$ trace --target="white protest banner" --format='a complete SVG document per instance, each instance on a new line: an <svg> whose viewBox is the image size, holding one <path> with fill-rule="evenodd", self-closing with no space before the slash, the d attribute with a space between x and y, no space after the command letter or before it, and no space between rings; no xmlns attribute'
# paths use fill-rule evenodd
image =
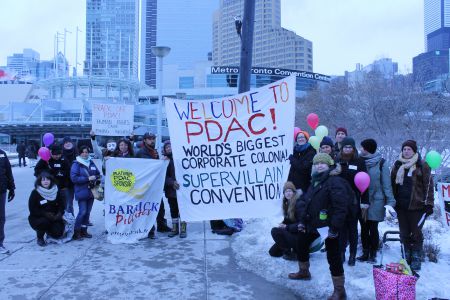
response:
<svg viewBox="0 0 450 300"><path fill-rule="evenodd" d="M181 185L177 193L181 220L196 221L218 219L279 216L281 212L282 187L288 177L290 165L288 158L292 152L294 125L296 88L295 76L291 76L266 86L238 95L211 100L190 100L166 99L166 109L177 181Z"/></svg>
<svg viewBox="0 0 450 300"><path fill-rule="evenodd" d="M443 218L443 221L446 226L450 227L450 183L445 183L439 182L438 185L438 196L440 201L440 205Z"/></svg>
<svg viewBox="0 0 450 300"><path fill-rule="evenodd" d="M126 136L131 134L133 130L134 120L134 105L116 104L96 103L92 103L92 129L96 135L109 136Z"/></svg>
<svg viewBox="0 0 450 300"><path fill-rule="evenodd" d="M105 227L108 232L108 241L114 244L121 243L134 243L143 238L147 237L149 231L154 224L158 213L161 200L163 196L163 189L165 180L165 176L168 164L168 160L142 159L135 158L111 158L106 161L105 194Z"/></svg>

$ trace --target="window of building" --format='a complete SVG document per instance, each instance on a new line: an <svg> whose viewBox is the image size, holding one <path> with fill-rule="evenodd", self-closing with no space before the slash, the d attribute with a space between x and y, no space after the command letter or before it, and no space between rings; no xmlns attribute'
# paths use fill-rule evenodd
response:
<svg viewBox="0 0 450 300"><path fill-rule="evenodd" d="M179 88L194 88L194 77L180 77L179 80Z"/></svg>

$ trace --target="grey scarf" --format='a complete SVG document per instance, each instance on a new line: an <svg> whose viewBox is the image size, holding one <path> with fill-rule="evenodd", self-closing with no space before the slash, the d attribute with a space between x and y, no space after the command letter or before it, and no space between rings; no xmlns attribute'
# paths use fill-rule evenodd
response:
<svg viewBox="0 0 450 300"><path fill-rule="evenodd" d="M373 153L375 154L361 155L361 157L363 157L365 161L366 167L370 168L378 164L382 158L381 154L378 152Z"/></svg>
<svg viewBox="0 0 450 300"><path fill-rule="evenodd" d="M58 189L56 185L55 184L52 188L48 189L41 186L37 186L36 190L45 200L49 201L53 201L55 200L57 195Z"/></svg>

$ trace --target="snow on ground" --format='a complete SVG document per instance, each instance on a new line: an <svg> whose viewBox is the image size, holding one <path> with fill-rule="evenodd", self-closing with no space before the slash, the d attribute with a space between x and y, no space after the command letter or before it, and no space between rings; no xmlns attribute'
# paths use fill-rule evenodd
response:
<svg viewBox="0 0 450 300"><path fill-rule="evenodd" d="M323 299L330 295L333 289L325 252L316 252L310 256L312 281L305 281L288 280L287 273L299 271L297 262L287 261L281 258L274 258L269 256L268 251L273 242L270 232L271 228L280 223L278 219L253 219L248 221L244 230L233 239L232 248L239 266L256 273L270 281L288 287L305 299ZM422 264L422 269L419 273L420 277L416 287L417 299L430 299L434 297L445 298L450 298L450 229L445 229L437 222L431 219L426 221L424 229L431 228L436 242L440 245L441 250L438 263L426 262ZM350 267L344 262L344 267L346 279L346 288L349 299L375 299L375 294L371 264L357 262L356 267ZM388 242L385 248L383 263L398 262L401 257L400 246L399 242ZM386 230L399 230L396 226L389 225L384 222L379 226L381 236Z"/></svg>

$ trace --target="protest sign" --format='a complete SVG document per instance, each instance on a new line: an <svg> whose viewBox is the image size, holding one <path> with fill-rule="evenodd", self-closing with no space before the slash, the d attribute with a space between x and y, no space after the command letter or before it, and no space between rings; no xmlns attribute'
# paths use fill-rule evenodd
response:
<svg viewBox="0 0 450 300"><path fill-rule="evenodd" d="M109 136L127 136L131 134L133 130L134 120L134 105L115 104L97 103L92 103L92 129L96 135Z"/></svg>
<svg viewBox="0 0 450 300"><path fill-rule="evenodd" d="M161 160L130 158L111 158L106 161L105 192L105 227L108 232L108 241L114 244L119 243L136 243L139 239L147 237L149 231L154 224L156 219L163 194L163 190L166 172L168 164L168 160Z"/></svg>
<svg viewBox="0 0 450 300"><path fill-rule="evenodd" d="M294 128L296 86L294 75L266 86L238 95L211 100L190 100L166 99L166 113L168 121L177 181L181 184L177 194L181 220L194 221L218 219L278 216L281 212L282 188L288 177L290 165L288 157L293 151L292 136Z"/></svg>
<svg viewBox="0 0 450 300"><path fill-rule="evenodd" d="M443 218L443 221L444 225L450 227L450 183L445 183L439 182L438 185L438 196L440 201L440 205Z"/></svg>

